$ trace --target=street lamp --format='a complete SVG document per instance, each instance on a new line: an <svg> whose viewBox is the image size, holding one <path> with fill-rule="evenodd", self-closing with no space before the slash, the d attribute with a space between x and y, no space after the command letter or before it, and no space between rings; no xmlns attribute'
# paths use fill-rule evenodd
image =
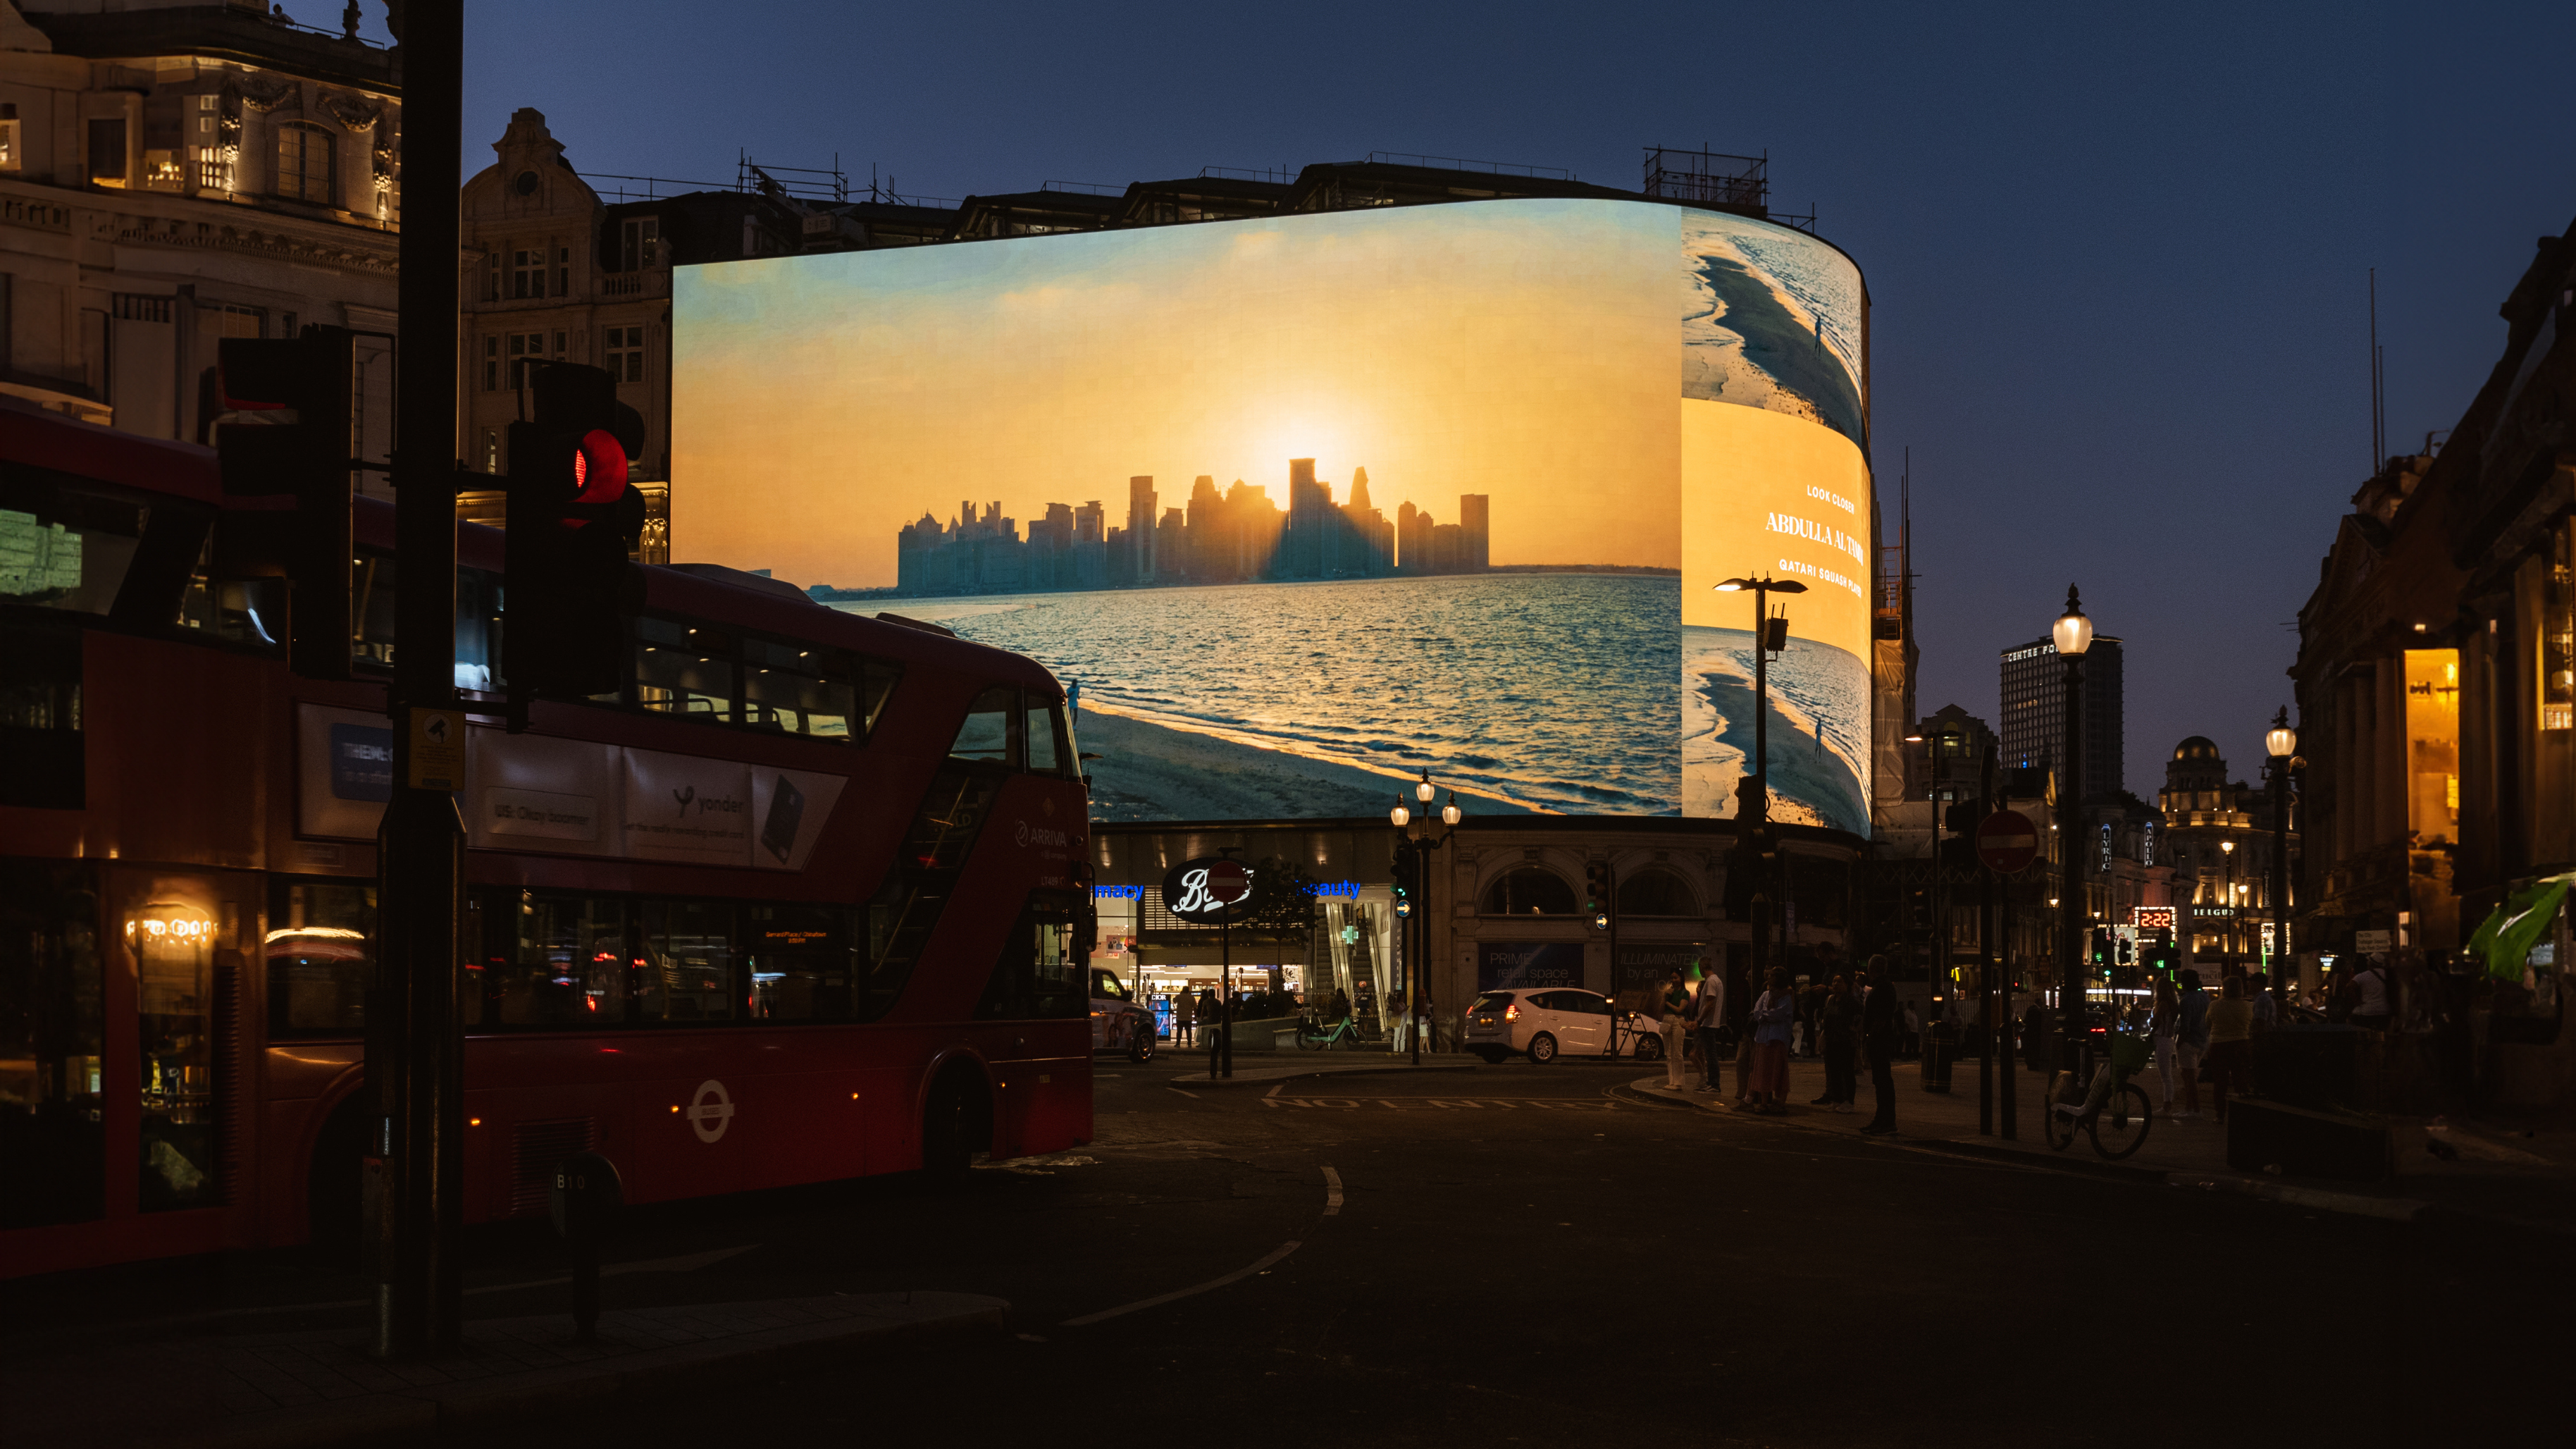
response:
<svg viewBox="0 0 2576 1449"><path fill-rule="evenodd" d="M2230 837L2221 841L2223 868L2221 903L2227 908L2226 920L2227 957L2233 959L2241 947L2235 910L2237 897L2232 858L2237 845ZM2222 961L2222 974L2227 963Z"/></svg>
<svg viewBox="0 0 2576 1449"><path fill-rule="evenodd" d="M1730 578L1713 585L1715 592L1751 592L1755 595L1754 664L1756 686L1753 784L1749 794L1739 788L1738 822L1753 846L1747 857L1757 863L1761 860L1768 831L1767 729L1767 660L1772 650L1786 645L1786 618L1771 619L1767 602L1770 593L1795 594L1806 592L1805 584L1792 580L1774 580L1767 576ZM1753 893L1752 978L1756 983L1767 978L1769 898L1758 877Z"/></svg>
<svg viewBox="0 0 2576 1449"><path fill-rule="evenodd" d="M2275 929L2273 961L2270 970L2277 1020L2286 1024L2289 997L2286 979L2295 955L2291 948L2287 854L2288 802L2290 779L2296 756L2297 731L2289 725L2286 705L2278 711L2272 726L2265 734L2273 819L2273 844L2271 902Z"/></svg>
<svg viewBox="0 0 2576 1449"><path fill-rule="evenodd" d="M2052 640L2065 665L2060 813L2072 808L2080 819L2082 792L2082 661L2094 638L2094 625L2082 611L2076 585L2070 584L2066 610L2052 625ZM2063 906L2059 912L2061 936L2061 1019L2064 1041L2060 1053L2069 1067L2074 1066L2073 1049L2084 1039L2081 1015L2083 992L2077 983L2085 952L2084 886L2077 876L2075 832L2058 832Z"/></svg>
<svg viewBox="0 0 2576 1449"><path fill-rule="evenodd" d="M1453 790L1437 815L1441 828L1436 834L1427 809L1437 792L1425 769L1412 793L1425 809L1422 821L1414 823L1415 812L1400 795L1389 813L1390 823L1404 835L1395 843L1393 867L1398 878L1412 881L1413 893L1399 898L1395 908L1398 921L1409 928L1415 916L1410 903L1417 896L1426 902L1430 855L1450 841L1464 816ZM1420 1065L1424 1031L1429 1021L1427 954L1430 920L1427 909L1420 914L1415 947L1406 952L1405 1008L1410 1018L1410 1044L1413 1064Z"/></svg>

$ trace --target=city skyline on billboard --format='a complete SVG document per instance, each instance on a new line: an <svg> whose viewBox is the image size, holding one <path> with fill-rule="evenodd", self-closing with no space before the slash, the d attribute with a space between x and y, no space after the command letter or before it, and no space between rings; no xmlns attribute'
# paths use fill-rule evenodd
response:
<svg viewBox="0 0 2576 1449"><path fill-rule="evenodd" d="M686 555L853 593L1033 656L1080 689L1101 814L1115 819L1379 814L1399 777L1427 768L1478 808L1730 815L1751 714L1742 653L1697 573L1794 572L1819 606L1794 612L1771 731L1776 816L1866 829L1868 489L1863 295L1857 270L1833 248L1780 226L1659 203L1515 199L783 258L681 269L674 286L674 533Z"/></svg>

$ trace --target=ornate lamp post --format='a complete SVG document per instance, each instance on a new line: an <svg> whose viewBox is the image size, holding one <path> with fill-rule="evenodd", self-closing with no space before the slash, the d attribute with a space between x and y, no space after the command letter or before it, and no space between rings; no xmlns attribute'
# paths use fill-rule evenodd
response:
<svg viewBox="0 0 2576 1449"><path fill-rule="evenodd" d="M1411 895L1397 906L1400 930L1410 917L1418 916L1417 945L1406 951L1407 972L1404 984L1413 1064L1420 1065L1423 1038L1431 1018L1428 990L1427 952L1430 923L1427 908L1427 881L1432 853L1449 843L1464 816L1452 791L1437 816L1441 829L1435 834L1429 807L1437 792L1425 769L1412 793L1423 808L1423 819L1416 824L1413 810L1400 795L1389 813L1391 824L1406 835L1395 844L1395 872L1412 883ZM1416 900L1426 908L1418 912L1408 908Z"/></svg>
<svg viewBox="0 0 2576 1449"><path fill-rule="evenodd" d="M2289 725L2286 706L2281 708L2265 736L2272 801L2273 846L2270 891L2275 934L2271 980L2278 1021L2286 1023L2289 998L2286 981L2295 955L2292 949L2287 854L2290 779L2296 761L2297 731Z"/></svg>
<svg viewBox="0 0 2576 1449"><path fill-rule="evenodd" d="M2080 819L2083 771L2082 661L2094 637L2094 625L2082 612L2077 588L2070 584L2066 610L2052 627L2052 641L2065 663L2061 791L2058 811L2063 818ZM2083 994L2080 978L2085 971L2085 940L2088 911L2085 883L2078 874L2076 831L2056 831L2061 865L2061 883L2059 915L2061 938L2060 998L2063 1053L2071 1053L2084 1038L2081 1017Z"/></svg>
<svg viewBox="0 0 2576 1449"><path fill-rule="evenodd" d="M2222 962L2221 972L2225 974L2226 965L2236 957L2241 947L2237 910L2237 884L2234 876L2233 859L2236 843L2232 838L2224 838L2221 842L2223 865L2221 904L2226 907L2226 961Z"/></svg>

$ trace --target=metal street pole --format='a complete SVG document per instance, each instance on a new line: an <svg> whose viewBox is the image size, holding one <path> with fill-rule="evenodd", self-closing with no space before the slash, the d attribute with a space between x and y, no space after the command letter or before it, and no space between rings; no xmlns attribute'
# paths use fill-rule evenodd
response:
<svg viewBox="0 0 2576 1449"><path fill-rule="evenodd" d="M1990 1135L1994 1132L1996 1043L2001 1014L1995 1004L1995 954L1992 924L1995 911L1995 872L1980 864L1977 868L1978 888L1977 927L1979 939L1979 998L1986 1028L1982 1039L1979 1081L1979 1135ZM1996 810L1996 745L1990 738L1982 754L1977 818L1981 821Z"/></svg>
<svg viewBox="0 0 2576 1449"><path fill-rule="evenodd" d="M460 788L465 728L454 685L457 354L462 7L458 0L413 0L393 12L405 88L404 155L409 200L399 242L396 450L397 655L388 707L395 743L394 784L378 836L378 977L368 1013L366 1081L376 1094L372 1351L381 1358L454 1348L460 1319L462 1187L461 1047L456 1010L462 830L453 792Z"/></svg>
<svg viewBox="0 0 2576 1449"><path fill-rule="evenodd" d="M1773 580L1766 576L1730 578L1713 586L1719 592L1751 591L1754 595L1755 615L1753 635L1756 692L1753 791L1750 801L1739 795L1739 822L1749 831L1767 832L1768 812L1767 743L1767 662L1771 631L1767 602L1769 593L1804 593L1807 586L1794 580ZM1751 897L1753 921L1752 960L1755 988L1767 984L1769 916L1773 887L1758 850L1755 855L1756 887Z"/></svg>
<svg viewBox="0 0 2576 1449"><path fill-rule="evenodd" d="M2083 736L2082 659L2091 641L2092 627L2082 614L2076 588L2070 584L2066 614L2058 621L2055 642L2065 660L2063 754L2058 807L2059 820L2061 965L2060 970L2061 1061L2071 1069L2077 1061L2076 1050L2084 1040L2082 1024L2085 927L2084 883L2077 866L2083 778Z"/></svg>

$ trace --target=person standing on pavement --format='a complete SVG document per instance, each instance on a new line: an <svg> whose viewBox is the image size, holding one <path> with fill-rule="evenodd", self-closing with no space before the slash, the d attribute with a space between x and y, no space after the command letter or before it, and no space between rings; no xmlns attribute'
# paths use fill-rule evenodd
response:
<svg viewBox="0 0 2576 1449"><path fill-rule="evenodd" d="M2256 972L2246 979L2247 1001L2252 1013L2254 1034L2259 1035L2280 1026L2279 1005L2270 989L2268 973Z"/></svg>
<svg viewBox="0 0 2576 1449"><path fill-rule="evenodd" d="M2154 1006L2149 1025L2154 1064L2159 1078L2162 1100L2159 1110L2169 1115L2172 1111L2175 1082L2175 1055L2178 1021L2178 1002L2170 985L2159 977L2154 988Z"/></svg>
<svg viewBox="0 0 2576 1449"><path fill-rule="evenodd" d="M1185 987L1173 995L1169 1018L1175 1046L1186 1047L1192 1042L1196 1002L1193 994Z"/></svg>
<svg viewBox="0 0 2576 1449"><path fill-rule="evenodd" d="M1754 1031L1755 1055L1748 1099L1753 1109L1771 1116L1785 1113L1790 1035L1798 1005L1785 968L1772 968L1767 989L1754 1003L1750 1016Z"/></svg>
<svg viewBox="0 0 2576 1449"><path fill-rule="evenodd" d="M1874 1115L1861 1131L1871 1135L1884 1135L1895 1132L1895 1089L1892 1062L1902 1028L1889 964L1883 954L1871 957L1865 981L1861 1010L1862 1043L1871 1075L1874 1098Z"/></svg>
<svg viewBox="0 0 2576 1449"><path fill-rule="evenodd" d="M2224 979L2222 999L2209 1007L2206 1018L2208 1042L2200 1073L2212 1083L2212 1121L2223 1126L2226 1119L2228 1092L2232 1085L2242 1092L2250 1088L2250 1062L2254 1015L2252 1003L2245 999L2245 977L2233 976Z"/></svg>
<svg viewBox="0 0 2576 1449"><path fill-rule="evenodd" d="M1667 1078L1666 1089L1679 1090L1685 1086L1684 1067L1685 1035L1691 1014L1691 996L1679 968L1669 973L1660 996L1660 1023Z"/></svg>
<svg viewBox="0 0 2576 1449"><path fill-rule="evenodd" d="M1849 1111L1855 1097L1855 1058L1860 1005L1852 996L1847 978L1835 974L1817 1011L1826 1076L1825 1093L1811 1103L1838 1112Z"/></svg>
<svg viewBox="0 0 2576 1449"><path fill-rule="evenodd" d="M2389 1024L2391 1012L2386 974L2374 961L2352 976L2350 982L2352 1001L2349 1024L2373 1031L2385 1031Z"/></svg>
<svg viewBox="0 0 2576 1449"><path fill-rule="evenodd" d="M2180 976L2181 989L2177 1010L2176 1070L2186 1109L2175 1116L2180 1120L2199 1117L2198 1079L2201 1057L2210 1040L2208 1021L2211 1003L2202 987L2197 969L2185 969Z"/></svg>
<svg viewBox="0 0 2576 1449"><path fill-rule="evenodd" d="M1719 1041L1724 1021L1726 986L1723 974L1704 960L1700 964L1702 976L1694 1004L1693 1021L1703 1067L1702 1092L1713 1095L1721 1091L1722 1070Z"/></svg>

